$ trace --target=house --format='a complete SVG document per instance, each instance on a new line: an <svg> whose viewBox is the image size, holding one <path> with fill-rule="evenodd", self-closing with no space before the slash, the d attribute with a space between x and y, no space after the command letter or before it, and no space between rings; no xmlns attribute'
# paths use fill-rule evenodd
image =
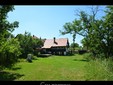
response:
<svg viewBox="0 0 113 85"><path fill-rule="evenodd" d="M40 39L43 43L44 43L46 39L41 39L41 37L39 38L37 36L33 35L32 38L35 39Z"/></svg>
<svg viewBox="0 0 113 85"><path fill-rule="evenodd" d="M56 39L55 37L52 39L46 39L42 48L42 49L41 53L50 54L62 55L66 55L68 53L69 43L68 39L66 38L62 38Z"/></svg>
<svg viewBox="0 0 113 85"><path fill-rule="evenodd" d="M40 51L40 50L43 45L44 41L45 40L40 38L42 37L38 38L37 36L33 35L32 37L33 39L37 39L43 42L41 43L40 41L40 44L36 45L34 45L33 49L39 51Z"/></svg>
<svg viewBox="0 0 113 85"><path fill-rule="evenodd" d="M34 35L31 37L34 39L40 39Z"/></svg>

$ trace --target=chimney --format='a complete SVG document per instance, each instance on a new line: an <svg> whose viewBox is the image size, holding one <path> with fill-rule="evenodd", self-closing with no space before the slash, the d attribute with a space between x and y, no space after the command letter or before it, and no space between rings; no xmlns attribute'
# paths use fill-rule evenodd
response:
<svg viewBox="0 0 113 85"><path fill-rule="evenodd" d="M54 36L53 40L54 38L54 44L59 44L56 42L56 38Z"/></svg>
<svg viewBox="0 0 113 85"><path fill-rule="evenodd" d="M54 36L54 43L56 43L55 39L56 39Z"/></svg>

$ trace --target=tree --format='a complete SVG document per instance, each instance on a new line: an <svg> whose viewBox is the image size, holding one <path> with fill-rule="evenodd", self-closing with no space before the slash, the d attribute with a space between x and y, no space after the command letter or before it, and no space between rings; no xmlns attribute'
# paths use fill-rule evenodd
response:
<svg viewBox="0 0 113 85"><path fill-rule="evenodd" d="M102 42L103 40L103 45L105 49L104 52L107 57L109 56L113 56L113 51L112 53L113 48L113 44L112 46L113 40L113 22L112 24L113 20L113 6L109 6L105 7L108 9L105 10L106 16L105 15L103 21L104 19L103 27L104 31L103 29L103 36L104 34L103 38Z"/></svg>
<svg viewBox="0 0 113 85"><path fill-rule="evenodd" d="M38 53L38 51L36 51L36 48L40 48L42 45L43 44L41 40L37 38L33 38L29 32L25 32L24 34L19 34L16 36L16 40L17 38L20 43L22 55L21 56L22 58L26 58L27 57L27 53L28 55L29 53L37 55Z"/></svg>
<svg viewBox="0 0 113 85"><path fill-rule="evenodd" d="M18 27L19 22L16 21L12 23L10 23L7 19L8 15L7 17L8 12L12 11L14 10L14 6L12 5L0 5L0 49L1 47L0 52L0 65L5 66L5 67L8 66L12 65L16 62L18 58L16 58L20 55L19 46L19 42L16 40L14 39L12 39L10 38L14 36L10 33L13 32L16 27Z"/></svg>
<svg viewBox="0 0 113 85"><path fill-rule="evenodd" d="M77 43L72 43L71 46L72 49L73 47L75 51L75 48L79 48L79 44Z"/></svg>
<svg viewBox="0 0 113 85"><path fill-rule="evenodd" d="M94 26L93 31L93 33L92 31L93 36L90 34L89 34L91 42L90 43L91 50L95 53L93 54L100 55L98 56L102 55L107 58L113 56L113 51L112 53L113 47L112 45L113 41L113 36L112 38L113 32L113 27L112 29L113 25L112 23L113 19L112 20L113 16L113 7L111 6L107 6L107 8L106 6L107 10L105 10L106 15L100 20L95 20L96 22L95 23L97 24L93 24L93 28Z"/></svg>
<svg viewBox="0 0 113 85"><path fill-rule="evenodd" d="M20 50L20 45L17 39L11 38L13 39L9 39L5 42L1 42L4 44L1 46L0 53L0 65L3 66L8 67L13 65L18 61L18 57L21 53Z"/></svg>
<svg viewBox="0 0 113 85"><path fill-rule="evenodd" d="M83 38L81 41L81 42L83 46L84 49L87 45L88 48L86 41L86 38Z"/></svg>
<svg viewBox="0 0 113 85"><path fill-rule="evenodd" d="M14 6L12 5L0 5L0 35L1 41L3 39L4 41L4 37L7 32L10 32L14 31L14 28L18 27L19 22L16 21L12 23L9 23L7 20L8 15L7 17L8 12L9 12L14 10Z"/></svg>
<svg viewBox="0 0 113 85"><path fill-rule="evenodd" d="M73 24L69 22L67 23L62 27L64 27L64 31L59 30L62 35L69 34L69 33L72 34L73 39L73 43L75 43L76 34L76 30L73 25Z"/></svg>
<svg viewBox="0 0 113 85"><path fill-rule="evenodd" d="M98 56L99 53L99 55L102 54L105 56L110 56L110 52L111 53L109 49L109 51L105 49L113 47L111 46L110 45L110 41L109 43L110 39L109 40L110 36L110 33L113 33L111 30L112 26L111 24L111 27L109 27L107 26L108 22L108 21L105 20L107 19L98 19L97 20L96 15L98 11L98 7L94 8L92 8L92 14L88 14L84 11L80 11L78 15L79 17L78 21L76 18L73 22L72 22L66 27L64 27L64 31L62 31L60 32L65 34L69 33L74 35L73 31L77 34L78 34L84 37L83 45L84 43L87 47L87 49L90 48L90 50L93 54L97 54L94 56ZM107 18L108 20L113 18L111 16L109 19ZM107 31L105 30L108 29Z"/></svg>

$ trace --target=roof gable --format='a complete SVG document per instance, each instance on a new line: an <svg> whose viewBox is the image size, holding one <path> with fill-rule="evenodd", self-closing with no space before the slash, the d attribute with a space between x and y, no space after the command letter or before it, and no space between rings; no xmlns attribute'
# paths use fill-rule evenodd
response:
<svg viewBox="0 0 113 85"><path fill-rule="evenodd" d="M55 39L55 41L54 43L54 39L46 39L44 43L44 46L41 48L45 48L58 47L67 46L68 42L69 43L67 38L58 38L60 39Z"/></svg>

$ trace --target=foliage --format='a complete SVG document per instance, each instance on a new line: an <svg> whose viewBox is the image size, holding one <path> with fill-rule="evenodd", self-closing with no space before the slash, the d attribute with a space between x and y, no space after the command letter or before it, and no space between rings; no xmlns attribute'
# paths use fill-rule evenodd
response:
<svg viewBox="0 0 113 85"><path fill-rule="evenodd" d="M38 57L33 55L32 58L33 60L37 60Z"/></svg>
<svg viewBox="0 0 113 85"><path fill-rule="evenodd" d="M5 41L7 42L1 42L3 43L0 50L0 65L5 66L7 67L12 65L17 62L18 58L18 56L22 53L20 51L20 47L19 43L17 39L12 38L12 39Z"/></svg>
<svg viewBox="0 0 113 85"><path fill-rule="evenodd" d="M80 48L78 43L71 43L70 47L69 48L70 51L72 51L72 54L78 53L77 49L78 51Z"/></svg>
<svg viewBox="0 0 113 85"><path fill-rule="evenodd" d="M14 40L14 36L10 33L13 32L16 27L18 27L19 22L16 21L12 23L10 23L7 19L8 16L7 15L9 12L14 10L14 6L12 5L0 5L0 65L4 67L12 66L13 64L17 62L18 56L21 54L19 48L20 50L19 43L15 38Z"/></svg>
<svg viewBox="0 0 113 85"><path fill-rule="evenodd" d="M2 71L0 74L0 81L14 81L14 80L22 77L23 76L25 75L21 74L20 74L12 72L8 72Z"/></svg>
<svg viewBox="0 0 113 85"><path fill-rule="evenodd" d="M4 37L7 32L11 32L15 30L14 29L16 26L17 28L19 23L16 21L12 23L9 23L7 20L7 16L8 12L13 11L14 10L14 6L12 5L0 5L0 16L1 14L0 19L0 39L3 40L4 40Z"/></svg>
<svg viewBox="0 0 113 85"><path fill-rule="evenodd" d="M76 48L77 47L78 49L79 45L78 43L72 43L71 46L72 48Z"/></svg>
<svg viewBox="0 0 113 85"><path fill-rule="evenodd" d="M98 57L102 56L105 57L112 57L113 55L113 51L112 53L113 48L113 44L112 46L113 40L113 28L112 30L113 24L113 7L111 6L107 6L105 11L106 15L100 19L98 19L97 20L96 15L99 9L98 10L98 6L94 8L92 8L92 14L88 14L84 11L80 11L78 15L79 17L79 19L75 19L74 21L66 23L64 26L64 30L62 32L60 29L61 34L67 34L69 33L75 35L73 34L78 34L84 37L85 38L81 41L84 47L87 47L87 50L91 50L89 51L93 53L93 56Z"/></svg>
<svg viewBox="0 0 113 85"><path fill-rule="evenodd" d="M65 28L64 31L59 30L61 31L59 32L63 35L68 34L68 33L72 34L73 39L73 43L75 43L76 33L75 27L74 27L72 23L69 22L67 23L63 26Z"/></svg>
<svg viewBox="0 0 113 85"><path fill-rule="evenodd" d="M87 42L86 38L84 38L81 40L82 46L83 44L83 49L87 49L88 51L89 44Z"/></svg>
<svg viewBox="0 0 113 85"><path fill-rule="evenodd" d="M81 49L83 50L78 50L79 55L80 54L84 54L87 53L87 50L85 50Z"/></svg>
<svg viewBox="0 0 113 85"><path fill-rule="evenodd" d="M85 53L84 55L83 53L83 58L88 61L94 60L96 58L94 57L93 57L92 53Z"/></svg>
<svg viewBox="0 0 113 85"><path fill-rule="evenodd" d="M38 57L48 57L52 55L53 54L39 54Z"/></svg>
<svg viewBox="0 0 113 85"><path fill-rule="evenodd" d="M36 48L40 48L42 45L43 44L41 40L37 38L33 38L30 33L26 32L23 34L18 34L16 37L20 43L22 55L21 54L21 59L22 57L26 58L28 56L26 55L30 53L33 54L38 55L39 50L38 52L36 49Z"/></svg>
<svg viewBox="0 0 113 85"><path fill-rule="evenodd" d="M113 80L113 69L112 64L113 66L113 62L110 58L108 59L98 59L96 58L95 60L91 60L86 64L85 69L86 67L86 72L85 79L88 81L93 81L91 80L95 81L94 80L98 81L102 80L100 81L108 81Z"/></svg>

